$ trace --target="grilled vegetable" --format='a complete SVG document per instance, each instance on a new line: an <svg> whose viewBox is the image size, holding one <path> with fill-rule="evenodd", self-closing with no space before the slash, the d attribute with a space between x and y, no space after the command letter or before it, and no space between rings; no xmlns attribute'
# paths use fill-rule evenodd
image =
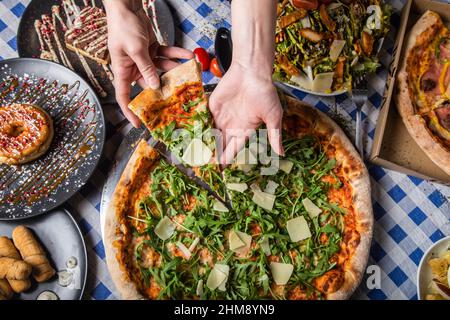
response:
<svg viewBox="0 0 450 320"><path fill-rule="evenodd" d="M292 5L297 8L301 8L307 10L312 10L317 9L319 2L318 4L318 0L291 0Z"/></svg>
<svg viewBox="0 0 450 320"><path fill-rule="evenodd" d="M366 56L370 56L373 50L374 39L370 34L365 31L362 32L361 43L362 49L364 53Z"/></svg>
<svg viewBox="0 0 450 320"><path fill-rule="evenodd" d="M279 65L288 75L293 76L300 74L300 71L291 63L287 57L283 55L279 55L277 58L277 61Z"/></svg>
<svg viewBox="0 0 450 320"><path fill-rule="evenodd" d="M337 62L335 70L335 75L334 73L335 78L336 86L339 87L343 85L344 77L344 71L346 59L345 57L339 57Z"/></svg>
<svg viewBox="0 0 450 320"><path fill-rule="evenodd" d="M319 14L320 12L320 18L322 22L326 27L329 31L335 31L336 27L336 23L334 21L329 15L327 11L327 8L325 4L321 4Z"/></svg>
<svg viewBox="0 0 450 320"><path fill-rule="evenodd" d="M279 19L279 26L282 30L283 29L292 24L305 17L307 13L307 11L303 9L299 9L288 15L284 16Z"/></svg>
<svg viewBox="0 0 450 320"><path fill-rule="evenodd" d="M304 28L299 31L300 35L306 39L315 43L319 42L320 41L324 38L323 34L317 32L309 28Z"/></svg>

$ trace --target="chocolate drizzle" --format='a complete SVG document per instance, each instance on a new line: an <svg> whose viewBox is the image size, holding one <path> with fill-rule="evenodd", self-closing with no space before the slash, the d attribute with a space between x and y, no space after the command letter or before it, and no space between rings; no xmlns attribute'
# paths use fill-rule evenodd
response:
<svg viewBox="0 0 450 320"><path fill-rule="evenodd" d="M54 122L55 136L48 152L41 158L29 164L17 166L0 165L0 212L16 217L26 213L39 202L52 201L51 196L67 187L73 187L72 183L82 185L84 177L77 177L77 173L80 169L97 161L99 156L98 152L99 144L97 140L102 122L99 118L99 106L89 101L88 97L88 91L80 91L80 81L69 85L42 78L27 75L21 76L9 74L0 83L0 101L4 104L10 104L15 102L39 105L50 114Z"/></svg>
<svg viewBox="0 0 450 320"><path fill-rule="evenodd" d="M73 27L65 32L65 39L66 43L86 53L91 57L107 61L108 57L107 39L108 33L107 26L106 15L102 9L88 6L82 9L73 22Z"/></svg>
<svg viewBox="0 0 450 320"><path fill-rule="evenodd" d="M157 18L156 8L155 4L155 0L142 0L142 3L144 10L149 18L154 32L157 40L160 45L164 45L167 46L168 44L166 37L164 37L159 26L159 24Z"/></svg>

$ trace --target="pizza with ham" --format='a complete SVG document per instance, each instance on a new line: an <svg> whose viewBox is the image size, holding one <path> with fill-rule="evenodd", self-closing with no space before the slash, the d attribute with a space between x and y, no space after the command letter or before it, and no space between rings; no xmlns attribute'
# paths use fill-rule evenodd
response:
<svg viewBox="0 0 450 320"><path fill-rule="evenodd" d="M150 89L145 89L129 104L129 108L134 112L150 131L154 138L165 143L168 148L178 159L182 163L192 168L198 177L204 180L223 199L226 191L220 187L222 186L219 166L215 156L216 140L212 130L212 117L206 105L207 101L203 88L200 68L196 60L192 59L168 72L161 77L161 88L156 90Z"/></svg>
<svg viewBox="0 0 450 320"><path fill-rule="evenodd" d="M159 157L158 153L143 141L139 142L125 169L117 186L106 214L105 245L108 266L113 280L123 299L347 299L359 284L367 262L372 234L373 222L368 173L359 156L341 129L323 113L294 99L287 97L283 99L285 110L283 121L285 156L272 162L259 161L261 150L270 151L270 147L263 141L257 141L257 149L251 140L236 158L235 163L223 170L222 186L230 196L232 203L222 203L198 186L175 167ZM271 175L260 174L268 166L277 168ZM250 158L258 159L255 164ZM237 161L241 157L246 161Z"/></svg>
<svg viewBox="0 0 450 320"><path fill-rule="evenodd" d="M404 59L398 74L398 92L396 97L397 107L407 129L416 142L435 163L450 175L450 32L438 14L427 10L416 23L407 37Z"/></svg>

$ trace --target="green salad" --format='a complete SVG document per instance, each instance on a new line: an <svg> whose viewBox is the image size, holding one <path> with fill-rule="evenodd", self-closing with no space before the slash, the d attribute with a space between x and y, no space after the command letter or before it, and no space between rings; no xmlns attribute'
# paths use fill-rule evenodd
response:
<svg viewBox="0 0 450 320"><path fill-rule="evenodd" d="M309 91L327 93L350 90L355 79L369 73L374 73L379 65L377 57L378 49L389 29L392 10L390 6L378 0L343 0L327 4L328 1L306 0L295 1L279 0L276 33L276 46L274 70L274 79L283 82L300 87Z"/></svg>

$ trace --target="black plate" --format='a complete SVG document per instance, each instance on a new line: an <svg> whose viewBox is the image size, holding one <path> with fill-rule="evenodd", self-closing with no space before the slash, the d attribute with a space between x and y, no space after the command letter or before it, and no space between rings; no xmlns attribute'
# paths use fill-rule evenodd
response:
<svg viewBox="0 0 450 320"><path fill-rule="evenodd" d="M17 42L19 57L38 58L40 54L39 48L40 48L38 37L35 30L34 23L35 19L40 19L42 14L51 14L51 6L61 4L61 0L32 0L27 7L22 16L18 29ZM163 34L166 38L169 45L173 45L175 41L175 27L173 18L170 9L164 0L156 0L155 4L158 18L158 22ZM85 58L100 84L107 93L107 97L100 97L102 103L115 103L114 88L100 64ZM66 54L73 65L75 72L79 73L89 84L90 82L76 54L69 50L65 50ZM134 85L132 95L135 96L139 91L139 87ZM75 0L76 4L81 6L84 2L81 0ZM63 33L58 26L61 41L63 39ZM96 0L96 5L101 6L101 1Z"/></svg>
<svg viewBox="0 0 450 320"><path fill-rule="evenodd" d="M40 158L30 163L19 166L0 165L0 220L13 220L41 214L58 206L67 200L82 187L92 174L100 159L105 138L105 122L100 103L92 88L79 76L61 65L48 61L36 59L20 58L0 61L0 104L8 104L12 102L24 102L36 104L45 109L53 118L55 135L48 152ZM3 97L1 93L6 90L1 84L17 74L19 76L14 90ZM59 83L54 86L50 86L33 96L26 95L32 90L36 90L40 78L45 79L49 85L55 81ZM76 86L64 93L63 84ZM25 91L21 87L24 83L29 83ZM26 93L19 96L19 92Z"/></svg>
<svg viewBox="0 0 450 320"><path fill-rule="evenodd" d="M46 215L29 219L25 221L4 221L0 222L0 236L6 236L10 238L14 228L19 225L25 225L33 231L47 252L47 256L55 270L60 271L66 269L66 262L68 258L72 256L76 258L79 269L78 275L76 278L76 288L71 289L59 285L57 275L48 281L40 284L33 280L31 288L25 293L18 295L16 294L14 298L24 300L35 300L42 291L49 290L57 294L61 300L77 300L82 298L86 281L87 271L87 256L85 242L78 226L73 218L67 210L63 208L58 208L50 212Z"/></svg>

